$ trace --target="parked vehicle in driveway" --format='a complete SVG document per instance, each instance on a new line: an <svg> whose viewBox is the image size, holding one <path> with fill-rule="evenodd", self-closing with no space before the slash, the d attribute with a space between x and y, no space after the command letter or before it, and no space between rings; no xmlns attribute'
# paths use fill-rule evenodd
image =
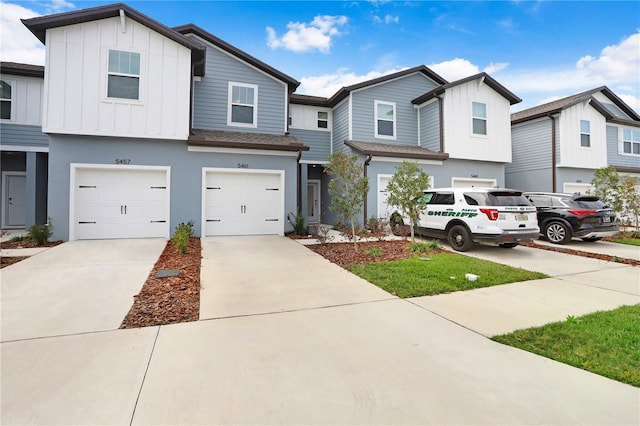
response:
<svg viewBox="0 0 640 426"><path fill-rule="evenodd" d="M614 211L602 202L597 196L591 195L579 194L532 192L525 192L525 196L538 210L538 221L542 236L549 241L556 244L566 244L574 237L587 241L597 241L604 237L616 235L619 231L617 217Z"/></svg>
<svg viewBox="0 0 640 426"><path fill-rule="evenodd" d="M425 190L419 201L426 205L426 210L420 216L415 224L415 232L419 235L447 239L454 250L467 251L471 249L474 243L492 243L504 248L513 248L520 242L527 242L537 238L539 234L535 207L518 191L509 189L487 188L441 188ZM405 220L397 211L389 217L394 234L399 235L404 232Z"/></svg>

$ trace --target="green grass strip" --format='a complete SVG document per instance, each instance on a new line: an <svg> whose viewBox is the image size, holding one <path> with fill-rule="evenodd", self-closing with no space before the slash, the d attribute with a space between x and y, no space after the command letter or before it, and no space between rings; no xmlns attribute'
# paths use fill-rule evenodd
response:
<svg viewBox="0 0 640 426"><path fill-rule="evenodd" d="M422 260L418 257L396 261L353 265L349 268L351 272L376 285L388 292L403 298L439 294L529 280L548 278L546 274L529 271L474 258L452 253L438 253L427 256L429 260ZM468 272L480 277L475 281L469 281L464 277Z"/></svg>
<svg viewBox="0 0 640 426"><path fill-rule="evenodd" d="M640 388L640 305L626 306L610 311L596 313L577 318L569 316L566 321L554 323L539 327L516 331L509 334L493 337L492 340L515 347L565 363Z"/></svg>
<svg viewBox="0 0 640 426"><path fill-rule="evenodd" d="M622 238L617 238L611 241L613 242L623 244L636 246L640 246L640 239L636 239L628 238L620 237Z"/></svg>

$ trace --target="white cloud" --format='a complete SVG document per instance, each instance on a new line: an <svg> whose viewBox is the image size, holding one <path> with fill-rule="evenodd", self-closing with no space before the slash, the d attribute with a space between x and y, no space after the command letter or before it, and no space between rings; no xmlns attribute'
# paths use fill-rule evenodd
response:
<svg viewBox="0 0 640 426"><path fill-rule="evenodd" d="M5 61L42 65L44 64L45 50L42 44L22 23L19 19L29 19L40 15L36 12L17 4L0 2L1 29L0 60Z"/></svg>
<svg viewBox="0 0 640 426"><path fill-rule="evenodd" d="M509 63L504 62L496 63L491 62L487 67L485 67L483 71L489 74L492 74L497 73L505 69L509 66Z"/></svg>
<svg viewBox="0 0 640 426"><path fill-rule="evenodd" d="M384 18L382 18L376 15L372 18L375 23L383 23L387 24L394 23L399 23L399 19L400 20L399 16L395 16L387 14Z"/></svg>
<svg viewBox="0 0 640 426"><path fill-rule="evenodd" d="M480 72L478 66L465 59L459 58L455 58L451 60L429 65L427 66L448 81L454 81L476 74Z"/></svg>
<svg viewBox="0 0 640 426"><path fill-rule="evenodd" d="M74 9L75 5L65 0L50 0L50 4L46 5L47 13L59 13L69 9Z"/></svg>
<svg viewBox="0 0 640 426"><path fill-rule="evenodd" d="M377 71L371 71L363 75L359 75L353 72L350 72L348 68L340 68L335 73L315 76L304 77L300 79L301 83L298 93L306 94L316 96L330 97L343 87L348 86L396 72L400 71L407 68L402 68L390 69L383 72Z"/></svg>
<svg viewBox="0 0 640 426"><path fill-rule="evenodd" d="M343 34L340 30L348 21L347 16L338 16L318 15L309 23L291 22L287 24L288 31L279 38L272 27L266 27L268 46L273 49L282 48L296 52L304 52L312 50L318 50L324 53L328 53L331 47L332 39Z"/></svg>

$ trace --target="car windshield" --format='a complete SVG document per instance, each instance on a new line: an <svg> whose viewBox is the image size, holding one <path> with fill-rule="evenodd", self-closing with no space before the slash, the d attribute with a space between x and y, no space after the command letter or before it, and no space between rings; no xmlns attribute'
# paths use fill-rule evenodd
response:
<svg viewBox="0 0 640 426"><path fill-rule="evenodd" d="M495 206L531 206L530 202L523 196L521 192L515 191L492 191L490 192L465 192L464 195L467 204L472 205Z"/></svg>

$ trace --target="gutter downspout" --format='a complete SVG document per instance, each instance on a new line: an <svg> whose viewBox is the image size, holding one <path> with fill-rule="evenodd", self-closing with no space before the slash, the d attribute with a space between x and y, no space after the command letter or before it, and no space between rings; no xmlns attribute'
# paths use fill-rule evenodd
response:
<svg viewBox="0 0 640 426"><path fill-rule="evenodd" d="M364 219L363 224L366 228L367 220L367 204L368 206L367 199L367 195L364 199L363 208ZM372 154L369 154L367 159L365 161L363 166L364 168L364 177L366 178L368 174L367 172L368 168L369 165L372 159Z"/></svg>
<svg viewBox="0 0 640 426"><path fill-rule="evenodd" d="M552 192L556 192L557 181L556 170L556 125L555 127L556 119L550 113L549 117L551 121L551 153L552 157L551 161L552 173Z"/></svg>
<svg viewBox="0 0 640 426"><path fill-rule="evenodd" d="M302 150L299 150L296 162L297 166L296 165L297 171L297 188L296 193L297 191L296 197L297 195L296 206L296 213L297 215L299 210L301 213L301 198L302 194L301 179L301 166L300 162L302 154Z"/></svg>
<svg viewBox="0 0 640 426"><path fill-rule="evenodd" d="M444 126L443 109L443 105L442 98L438 97L439 121L439 138L440 152L444 154L444 132L443 130Z"/></svg>

